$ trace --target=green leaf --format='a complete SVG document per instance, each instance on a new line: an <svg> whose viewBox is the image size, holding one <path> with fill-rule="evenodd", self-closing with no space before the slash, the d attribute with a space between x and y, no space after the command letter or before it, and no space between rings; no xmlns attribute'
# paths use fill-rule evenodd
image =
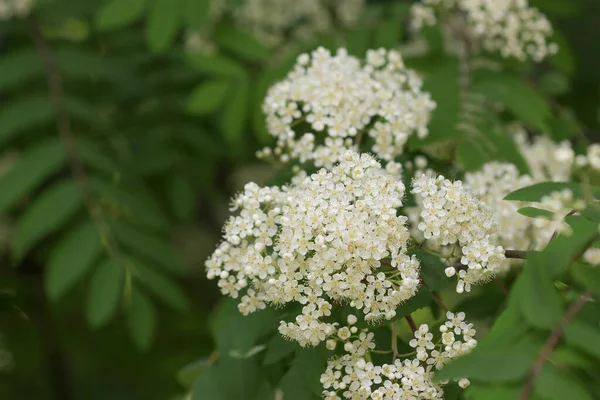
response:
<svg viewBox="0 0 600 400"><path fill-rule="evenodd" d="M123 27L139 19L142 15L146 6L146 0L109 0L104 3L98 12L95 21L96 27L100 30L110 30Z"/></svg>
<svg viewBox="0 0 600 400"><path fill-rule="evenodd" d="M504 200L535 202L540 202L543 197L549 195L554 192L566 189L573 191L574 197L586 198L593 197L600 198L600 188L575 182L541 182L533 185L518 189L510 193L504 197Z"/></svg>
<svg viewBox="0 0 600 400"><path fill-rule="evenodd" d="M267 365L275 363L279 361L295 351L298 347L297 344L291 341L283 339L283 337L277 332L269 341L267 344L267 352L264 359L263 364Z"/></svg>
<svg viewBox="0 0 600 400"><path fill-rule="evenodd" d="M467 123L473 125L473 129L468 129L469 137L458 144L457 155L458 159L466 170L473 171L479 170L483 165L491 160L507 161L515 165L522 174L529 174L529 168L514 140L512 136L507 130L503 129L498 126L485 121L480 123Z"/></svg>
<svg viewBox="0 0 600 400"><path fill-rule="evenodd" d="M49 98L45 96L35 96L30 97L12 100L3 106L0 112L0 145L4 145L17 135L32 128L36 128L51 121L55 111Z"/></svg>
<svg viewBox="0 0 600 400"><path fill-rule="evenodd" d="M88 81L92 79L112 83L119 85L130 83L132 77L126 66L114 58L110 58L104 57L99 53L81 46L66 46L57 48L54 53L60 73L71 80L80 79Z"/></svg>
<svg viewBox="0 0 600 400"><path fill-rule="evenodd" d="M168 239L144 232L124 222L119 222L111 225L114 234L121 245L125 248L140 256L143 259L164 267L168 270L175 273L180 273L185 271L186 267Z"/></svg>
<svg viewBox="0 0 600 400"><path fill-rule="evenodd" d="M196 206L196 194L191 184L181 175L176 175L169 182L167 191L173 212L173 213L178 220L183 221L192 217Z"/></svg>
<svg viewBox="0 0 600 400"><path fill-rule="evenodd" d="M91 268L101 252L102 248L101 242L95 225L91 221L86 220L67 233L52 251L49 258L46 275L46 291L51 301L56 301L75 285Z"/></svg>
<svg viewBox="0 0 600 400"><path fill-rule="evenodd" d="M0 75L0 90L8 90L19 86L37 77L42 76L44 72L42 62L35 48L30 47L23 50L13 51L9 53L5 53L0 61L0 71L3 71Z"/></svg>
<svg viewBox="0 0 600 400"><path fill-rule="evenodd" d="M451 285L451 281L445 274L445 266L439 258L420 250L418 250L414 253L421 262L421 276L426 286L432 291L438 291L446 288Z"/></svg>
<svg viewBox="0 0 600 400"><path fill-rule="evenodd" d="M479 93L503 105L508 110L518 119L533 128L543 132L549 132L548 121L552 115L550 105L536 90L529 86L517 76L513 75L489 74L486 78L474 83L472 90L476 93Z"/></svg>
<svg viewBox="0 0 600 400"><path fill-rule="evenodd" d="M151 302L146 295L137 288L133 287L131 295L131 302L127 311L127 327L131 338L140 351L144 351L148 349L154 340L155 332L157 327L156 312Z"/></svg>
<svg viewBox="0 0 600 400"><path fill-rule="evenodd" d="M486 337L478 345L478 349L494 350L495 349L505 349L509 348L519 341L526 333L529 328L521 311L520 302L522 297L519 292L522 292L524 280L521 276L514 285L510 295L508 307L497 317Z"/></svg>
<svg viewBox="0 0 600 400"><path fill-rule="evenodd" d="M472 384L465 390L465 399L472 400L478 400L482 399L489 400L517 400L521 391L521 386L515 386L501 385L484 386L476 384Z"/></svg>
<svg viewBox="0 0 600 400"><path fill-rule="evenodd" d="M415 296L410 298L396 309L396 317L400 318L410 314L419 309L426 307L431 303L432 299L431 293L427 287L421 287Z"/></svg>
<svg viewBox="0 0 600 400"><path fill-rule="evenodd" d="M535 379L534 393L544 400L562 400L566 399L573 400L592 400L592 397L586 392L585 388L580 385L576 379L563 371L558 369L550 363L546 363Z"/></svg>
<svg viewBox="0 0 600 400"><path fill-rule="evenodd" d="M564 333L563 335L568 345L575 347L589 355L593 356L600 360L600 346L597 345L600 343L600 329L595 329L591 326L581 321L575 320L568 324L564 329Z"/></svg>
<svg viewBox="0 0 600 400"><path fill-rule="evenodd" d="M564 234L558 235L555 239L550 242L541 254L543 258L543 263L547 271L551 276L555 277L565 272L570 264L574 259L589 243L598 233L597 224L588 220L582 216L574 215L565 218L565 221L570 225L572 232L570 235Z"/></svg>
<svg viewBox="0 0 600 400"><path fill-rule="evenodd" d="M71 181L63 181L52 186L40 194L30 206L25 211L17 223L12 244L12 252L13 260L17 262L21 260L26 253L37 243L43 238L59 229L65 223L79 210L83 203L79 188L75 182Z"/></svg>
<svg viewBox="0 0 600 400"><path fill-rule="evenodd" d="M193 384L196 380L199 375L206 369L210 368L211 364L209 363L207 357L190 363L181 368L177 373L176 378L179 383L187 389L191 388Z"/></svg>
<svg viewBox="0 0 600 400"><path fill-rule="evenodd" d="M468 297L455 306L454 309L465 312L469 319L480 319L487 318L492 315L496 316L505 299L505 296L501 289L493 286L494 285L488 285L477 295Z"/></svg>
<svg viewBox="0 0 600 400"><path fill-rule="evenodd" d="M284 398L287 400L318 400L321 396L316 396L306 385L304 381L299 367L294 365L288 371L281 381L280 386L284 394Z"/></svg>
<svg viewBox="0 0 600 400"><path fill-rule="evenodd" d="M209 20L210 14L211 0L184 0L183 7L184 5L184 15L188 28L194 31L201 31Z"/></svg>
<svg viewBox="0 0 600 400"><path fill-rule="evenodd" d="M263 61L269 58L270 54L268 47L259 41L253 36L239 30L234 25L221 25L217 30L214 37L215 42L221 47L230 51L241 58L248 61L255 62Z"/></svg>
<svg viewBox="0 0 600 400"><path fill-rule="evenodd" d="M437 106L433 112L431 120L428 126L429 130L429 135L423 139L414 143L410 148L414 149L433 144L457 140L463 138L464 134L461 130L457 129L459 121L460 107L459 67L457 62L452 59L435 57L437 58L426 59L422 65L412 65L411 67L416 68L424 74L424 82L423 89L431 94L432 99L435 99Z"/></svg>
<svg viewBox="0 0 600 400"><path fill-rule="evenodd" d="M183 0L155 0L150 9L146 30L146 38L152 51L162 51L168 48L173 42L180 26L182 14Z"/></svg>
<svg viewBox="0 0 600 400"><path fill-rule="evenodd" d="M524 285L524 291L529 294L523 297L521 304L523 313L527 319L533 326L543 329L552 329L561 319L563 312L562 302L560 296L554 286L552 278L547 269L544 257L538 253L531 253L523 267Z"/></svg>
<svg viewBox="0 0 600 400"><path fill-rule="evenodd" d="M24 152L10 168L0 179L0 192L3 194L0 197L0 211L5 211L14 205L28 195L48 177L60 169L64 164L65 160L65 156L62 144L56 140L50 140L42 143Z"/></svg>
<svg viewBox="0 0 600 400"><path fill-rule="evenodd" d="M452 361L435 375L435 380L459 379L465 377L482 382L512 382L517 381L525 377L530 367L532 359L518 352L504 352L478 351L476 350L469 354L459 357Z"/></svg>
<svg viewBox="0 0 600 400"><path fill-rule="evenodd" d="M246 122L248 109L249 83L246 77L238 82L235 92L232 98L227 101L220 119L220 125L225 139L232 147L232 149L238 149L246 126Z"/></svg>
<svg viewBox="0 0 600 400"><path fill-rule="evenodd" d="M540 80L540 88L550 96L559 96L564 94L569 91L570 85L569 78L564 74L557 71L549 71L542 76Z"/></svg>
<svg viewBox="0 0 600 400"><path fill-rule="evenodd" d="M330 355L323 345L319 345L318 347L312 348L307 348L297 351L296 356L294 360L293 365L297 367L304 382L304 386L308 387L315 396L321 396L323 388L320 382L320 376L326 367L328 358Z"/></svg>
<svg viewBox="0 0 600 400"><path fill-rule="evenodd" d="M93 170L105 173L113 176L118 173L118 165L97 146L90 142L81 138L78 138L77 143L77 150L80 157L85 166Z"/></svg>
<svg viewBox="0 0 600 400"><path fill-rule="evenodd" d="M519 215L520 214L531 218L533 218L553 219L554 213L550 211L533 207L523 207L518 210Z"/></svg>
<svg viewBox="0 0 600 400"><path fill-rule="evenodd" d="M227 400L226 396L222 392L222 387L219 378L217 368L213 367L204 370L198 375L194 383L191 400Z"/></svg>
<svg viewBox="0 0 600 400"><path fill-rule="evenodd" d="M133 182L126 182L121 185L110 183L104 180L95 177L90 179L91 187L94 191L104 203L108 203L111 208L118 210L120 216L131 222L144 227L155 230L163 230L170 226L169 222L156 202L155 198L146 191L144 187Z"/></svg>
<svg viewBox="0 0 600 400"><path fill-rule="evenodd" d="M600 297L600 269L596 266L591 266L579 263L575 263L570 269L573 276L578 283L584 287L592 291L595 295Z"/></svg>
<svg viewBox="0 0 600 400"><path fill-rule="evenodd" d="M215 111L224 101L231 86L230 82L219 80L209 80L195 87L189 96L186 103L186 109L188 113L195 115L209 114Z"/></svg>
<svg viewBox="0 0 600 400"><path fill-rule="evenodd" d="M551 355L549 358L549 362L555 365L560 368L577 367L584 368L590 368L593 364L591 360L583 355L578 350L566 347L559 347L552 351Z"/></svg>
<svg viewBox="0 0 600 400"><path fill-rule="evenodd" d="M125 273L124 266L120 265L111 259L104 259L97 267L90 281L90 288L88 294L86 308L86 314L89 325L96 330L108 324L117 312L123 290Z"/></svg>
<svg viewBox="0 0 600 400"><path fill-rule="evenodd" d="M277 322L279 320L272 309L267 309L245 316L240 313L237 306L239 301L232 299L225 299L216 311L211 330L217 342L217 346L221 354L228 355L232 352L239 354L245 354L253 348L260 336L264 334L265 329L276 330ZM239 332L245 332L241 336Z"/></svg>
<svg viewBox="0 0 600 400"><path fill-rule="evenodd" d="M491 157L487 156L480 143L475 140L463 140L458 144L457 151L457 160L465 171L478 171Z"/></svg>
<svg viewBox="0 0 600 400"><path fill-rule="evenodd" d="M559 49L558 53L554 55L550 58L550 61L553 65L555 67L568 75L572 75L575 70L576 66L575 56L570 42L565 36L562 32L558 31L555 26L553 41L558 45ZM561 4L569 4L561 0Z"/></svg>
<svg viewBox="0 0 600 400"><path fill-rule="evenodd" d="M569 109L561 109L555 114L551 124L552 130L548 132L553 139L558 142L570 139L573 135L581 129L577 117L573 111Z"/></svg>
<svg viewBox="0 0 600 400"><path fill-rule="evenodd" d="M134 277L143 284L146 288L157 296L173 309L180 311L185 311L190 307L187 299L179 286L168 277L139 263L135 262L134 265Z"/></svg>
<svg viewBox="0 0 600 400"><path fill-rule="evenodd" d="M235 61L227 57L218 54L212 55L190 54L187 57L189 64L194 68L199 71L215 77L238 77L244 74L244 68Z"/></svg>

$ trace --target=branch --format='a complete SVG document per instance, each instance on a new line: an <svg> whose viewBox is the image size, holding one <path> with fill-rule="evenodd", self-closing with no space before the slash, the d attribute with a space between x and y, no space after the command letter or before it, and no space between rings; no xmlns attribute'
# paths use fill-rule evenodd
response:
<svg viewBox="0 0 600 400"><path fill-rule="evenodd" d="M505 250L505 257L511 259L526 259L531 252L530 251L512 250Z"/></svg>
<svg viewBox="0 0 600 400"><path fill-rule="evenodd" d="M432 297L432 298L437 305L445 312L448 312L448 308L444 305L440 298L438 297L433 293L431 293Z"/></svg>
<svg viewBox="0 0 600 400"><path fill-rule="evenodd" d="M114 240L107 223L96 209L94 205L94 200L85 167L79 156L77 149L77 144L65 103L65 97L62 78L60 74L58 65L49 44L44 37L37 23L32 16L25 19L37 51L42 59L45 72L48 90L56 113L56 120L57 132L64 147L69 168L82 196L85 206L99 233L104 242L107 253L113 258L120 258L118 243Z"/></svg>
<svg viewBox="0 0 600 400"><path fill-rule="evenodd" d="M535 363L531 369L520 396L521 400L527 400L532 392L535 380L554 349L558 343L566 326L573 320L588 300L591 298L592 294L590 291L585 291L575 303L573 303L560 322L556 326L547 340Z"/></svg>
<svg viewBox="0 0 600 400"><path fill-rule="evenodd" d="M49 45L36 22L32 17L28 17L26 21L37 50L42 59L45 71L48 89L57 117L57 130L66 152L67 160L73 176L79 187L86 204L91 200L91 193L87 176L84 166L77 152L76 140L71 125L65 103L62 79L55 59L52 50Z"/></svg>
<svg viewBox="0 0 600 400"><path fill-rule="evenodd" d="M558 230L555 230L548 243L549 244L558 236L559 232ZM579 211L578 210L574 210L576 209L572 210L567 214L566 214L564 218L566 218L575 214Z"/></svg>
<svg viewBox="0 0 600 400"><path fill-rule="evenodd" d="M415 323L412 317L413 316L407 315L405 318L407 321L410 327L413 332L413 333L417 331L417 328Z"/></svg>

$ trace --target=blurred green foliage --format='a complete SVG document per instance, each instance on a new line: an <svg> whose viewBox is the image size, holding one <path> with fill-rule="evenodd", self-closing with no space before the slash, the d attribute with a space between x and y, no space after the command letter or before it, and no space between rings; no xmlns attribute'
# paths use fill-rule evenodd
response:
<svg viewBox="0 0 600 400"><path fill-rule="evenodd" d="M300 52L322 45L329 48L344 46L359 57L369 48L406 44L408 1L372 1L357 27L319 34L312 42L296 43L284 52L271 49L227 20L209 20L210 0L40 0L29 19L0 22L0 142L3 173L0 179L3 249L0 273L0 344L11 352L10 367L0 371L0 399L170 399L196 388L192 399L273 399L271 386L277 381L289 400L315 398L321 392L317 377L326 355L321 348L302 351L273 333L278 316L267 311L245 318L238 314L233 301L219 302L218 289L204 280L203 262L218 241L230 197L246 180L268 181L274 170L255 161L254 152L270 142L260 105L268 87L287 72ZM509 68L501 74L483 73L475 76L472 91L504 106L506 115L562 140L575 131L597 140L600 127L600 54L595 50L599 41L600 3L594 0L532 0L557 25L561 52L546 65ZM455 153L462 170L476 170L488 159L505 159L525 171L527 167L514 145L490 129L489 111L473 96L470 137L455 127L466 116L459 114L457 61L443 53L437 31L427 36L432 50L427 56L406 61L425 75L425 86L439 104L426 140L409 142L412 151L462 138ZM489 334L504 335L525 319L535 328L549 329L565 310L549 279L544 287L542 272L533 267L520 277L508 301L520 303L520 310L506 309ZM458 376L473 372L487 379L508 382L502 389L511 394L510 383L524 377L537 342L501 354L480 352L445 373ZM570 347L557 349L556 364L593 365L588 356L597 356L598 333L584 315L566 333L566 341L589 355L581 355ZM539 375L540 399L584 398L552 363ZM182 45L185 29L208 29L218 52L192 55ZM498 312L504 297L486 291L464 302L467 314L489 315ZM431 305L426 293L403 305L405 314ZM577 267L574 278L583 285L594 282L595 271ZM440 290L434 268L424 261L425 276L432 290ZM544 309L518 297L532 289L544 302ZM572 243L559 242L551 256L576 249ZM468 390L477 398L485 398L486 385L475 385ZM564 391L547 392L543 382L562 382ZM598 370L577 371L592 378L598 394ZM51 81L59 76L63 93L56 93ZM220 354L219 366L210 368L216 347ZM590 315L598 316L595 305L589 305ZM524 76L537 85L521 84ZM524 336L514 331L513 343ZM557 274L567 267L556 263ZM488 132L484 143L480 132Z"/></svg>

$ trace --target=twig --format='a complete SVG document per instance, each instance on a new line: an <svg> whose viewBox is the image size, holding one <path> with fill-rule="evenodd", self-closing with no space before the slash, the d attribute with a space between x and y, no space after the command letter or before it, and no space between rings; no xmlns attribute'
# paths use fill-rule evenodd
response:
<svg viewBox="0 0 600 400"><path fill-rule="evenodd" d="M559 232L558 230L555 230L548 243L549 244L558 236ZM567 214L566 214L564 218L566 218L575 214L579 211L578 210L574 210L576 209L572 210Z"/></svg>
<svg viewBox="0 0 600 400"><path fill-rule="evenodd" d="M439 297L437 297L433 292L432 294L432 298L437 305L445 312L448 312L448 308L444 305Z"/></svg>
<svg viewBox="0 0 600 400"><path fill-rule="evenodd" d="M529 251L513 250L505 250L505 256L506 258L515 259L526 259L530 253Z"/></svg>
<svg viewBox="0 0 600 400"><path fill-rule="evenodd" d="M413 333L417 331L417 328L415 323L412 317L413 316L407 315L405 318L407 321L410 327L413 332Z"/></svg>
<svg viewBox="0 0 600 400"><path fill-rule="evenodd" d="M206 363L209 367L210 366L214 365L217 360L218 360L219 356L220 355L218 350L214 350L209 356L206 361Z"/></svg>
<svg viewBox="0 0 600 400"><path fill-rule="evenodd" d="M397 339L398 341L397 334L397 322L398 321L394 320L391 325L392 334L391 342L393 359L393 363L398 357L398 352Z"/></svg>
<svg viewBox="0 0 600 400"><path fill-rule="evenodd" d="M527 400L532 392L535 380L554 349L558 343L566 326L573 320L588 300L591 298L592 294L590 291L585 291L575 303L573 303L560 322L555 327L545 343L543 348L530 371L520 396L521 400Z"/></svg>

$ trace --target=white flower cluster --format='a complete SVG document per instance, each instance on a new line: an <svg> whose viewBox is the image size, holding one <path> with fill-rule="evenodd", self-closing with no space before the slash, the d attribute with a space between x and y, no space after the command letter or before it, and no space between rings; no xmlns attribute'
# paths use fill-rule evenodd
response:
<svg viewBox="0 0 600 400"><path fill-rule="evenodd" d="M420 211L421 221L418 225L418 229L423 233L424 238L441 246L457 244L461 247L462 255L460 262L464 268L459 268L458 275L457 292L470 291L472 284L487 281L497 274L505 257L504 250L498 243L497 237L498 233L495 215L492 209L463 187L461 181L452 182L442 176L433 177L422 173L414 178L412 192L420 198L422 207ZM457 273L456 269L452 266L447 266L446 275L450 277Z"/></svg>
<svg viewBox="0 0 600 400"><path fill-rule="evenodd" d="M552 218L535 218L532 222L534 229L533 235L537 238L538 249L542 249L544 244L547 244L555 233L563 233L567 235L571 234L572 230L569 224L565 221L565 216L574 210L582 210L585 206L585 201L575 196L571 190L567 189L563 189L552 193L542 198L540 203L533 205L553 213Z"/></svg>
<svg viewBox="0 0 600 400"><path fill-rule="evenodd" d="M531 241L535 239L532 233L532 219L518 213L519 209L530 204L520 202L503 200L506 195L516 190L533 184L534 180L528 175L521 175L517 167L509 163L492 162L484 165L480 171L466 173L464 177L464 187L495 211L499 243L505 248L516 249L525 249L531 247Z"/></svg>
<svg viewBox="0 0 600 400"><path fill-rule="evenodd" d="M595 143L588 146L587 151L587 165L588 165L592 168L597 171L600 171L600 144Z"/></svg>
<svg viewBox="0 0 600 400"><path fill-rule="evenodd" d="M315 34L328 31L338 22L347 27L353 25L362 13L365 0L244 0L241 5L233 10L234 16L240 26L266 43L271 46L276 46L290 39L301 40L311 40Z"/></svg>
<svg viewBox="0 0 600 400"><path fill-rule="evenodd" d="M338 330L338 340L345 342L344 348L347 354L330 360L327 368L320 378L324 389L323 395L326 400L351 399L355 400L422 399L443 399L443 383L434 383L432 379L434 372L441 369L454 358L472 351L478 342L474 339L475 332L473 325L465 322L465 314L447 312L447 320L439 329L441 336L439 341L434 342L434 337L428 325L421 325L414 334L414 339L410 341L410 346L415 348L415 358L402 360L398 359L393 363L377 366L368 360L368 353L375 348L373 334L363 331L359 334L351 335L351 331L346 326ZM458 383L463 389L469 385L468 379L461 379Z"/></svg>
<svg viewBox="0 0 600 400"><path fill-rule="evenodd" d="M459 27L487 51L498 52L504 57L514 57L522 61L530 58L537 62L558 51L558 46L554 43L549 43L549 39L553 32L551 24L547 18L536 8L529 6L528 0L422 0L412 6L413 26L418 29L424 26L434 25L438 19L438 15L442 10L454 12L453 17L462 19Z"/></svg>
<svg viewBox="0 0 600 400"><path fill-rule="evenodd" d="M25 18L30 12L36 0L0 0L0 21L5 20L9 20L13 18Z"/></svg>
<svg viewBox="0 0 600 400"><path fill-rule="evenodd" d="M531 139L528 139L526 130L519 126L514 126L510 128L514 135L516 143L521 153L527 162L531 176L535 182L550 181L567 181L571 179L572 173L575 166L582 166L585 162L585 156L576 156L574 151L570 142L564 141L557 143L546 135L538 135Z"/></svg>
<svg viewBox="0 0 600 400"><path fill-rule="evenodd" d="M266 303L280 304L299 301L304 307L294 322L281 322L280 331L283 335L299 342L302 346L317 345L336 330L333 324L322 321L331 313L331 301L344 302L364 313L367 320L394 318L397 306L415 294L419 285L419 261L407 255L408 230L405 226L406 217L397 215L397 209L401 206L405 188L401 181L384 171L372 156L346 151L339 164L330 171L323 169L314 175L297 177L290 186L281 188L261 188L252 183L246 185L244 192L235 199L234 208L240 211L238 216L231 218L225 226L224 240L206 263L208 278L219 278L219 286L223 294L237 297L242 290L246 290L239 306L241 312L247 314L266 307Z"/></svg>
<svg viewBox="0 0 600 400"><path fill-rule="evenodd" d="M592 265L593 266L599 266L600 264L600 248L594 247L587 249L584 253L582 257L585 262Z"/></svg>
<svg viewBox="0 0 600 400"><path fill-rule="evenodd" d="M496 162L486 163L480 171L466 173L464 177L464 186L494 210L497 218L499 243L505 248L531 248L539 250L545 247L555 231L563 232L568 231L569 225L564 223L564 218L571 210L583 208L583 204L575 198L570 190L559 191L543 198L540 203L529 203L502 200L509 193L523 187L546 181L571 181L574 169L592 163L589 153L594 151L588 149L588 155L576 155L570 143L566 141L556 143L546 136L536 136L533 140L529 140L525 131L518 127L515 132L516 142L529 167L530 175L522 175L513 164ZM527 206L540 208L553 212L554 218L528 218L517 213L518 209Z"/></svg>
<svg viewBox="0 0 600 400"><path fill-rule="evenodd" d="M414 71L405 68L401 54L392 50L368 50L364 64L355 57L349 55L345 49L339 49L335 55L322 47L309 54L300 55L294 68L283 81L279 82L270 89L263 104L268 130L278 140L273 153L284 162L294 158L302 162L312 161L317 166L331 167L348 148L358 149L364 134L371 137L373 144L370 150L383 160L390 161L401 152L408 137L414 133L421 137L428 135L427 125L435 105L428 94L421 91L422 81ZM268 148L259 152L259 156L271 155L272 150Z"/></svg>

